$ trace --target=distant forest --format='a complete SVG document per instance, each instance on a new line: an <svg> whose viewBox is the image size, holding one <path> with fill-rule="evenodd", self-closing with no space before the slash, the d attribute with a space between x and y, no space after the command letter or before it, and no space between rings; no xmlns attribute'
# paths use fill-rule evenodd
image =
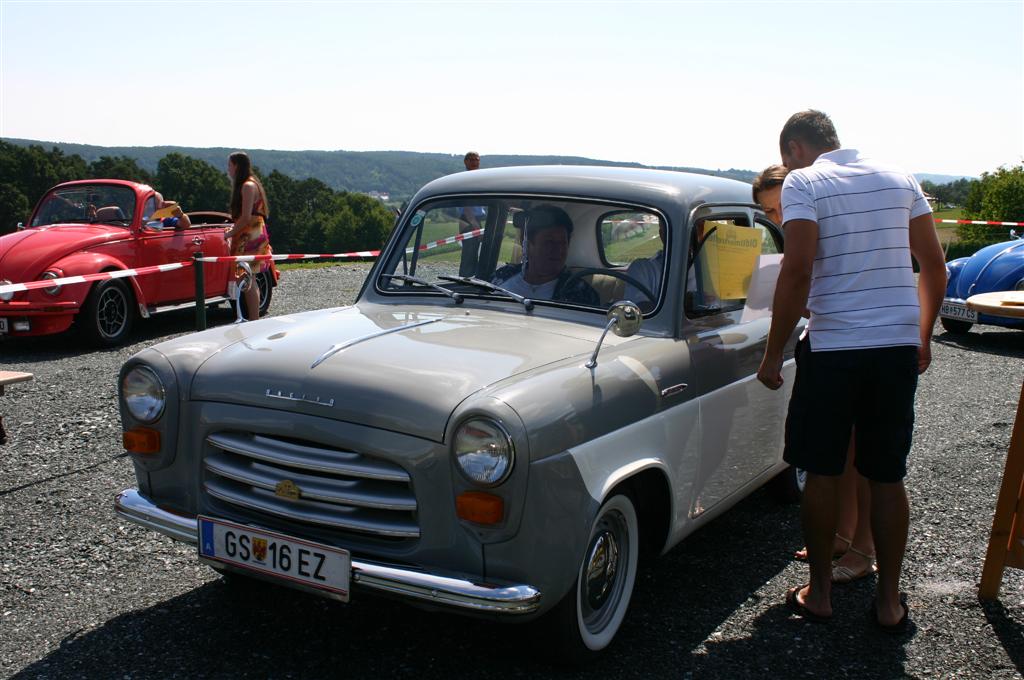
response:
<svg viewBox="0 0 1024 680"><path fill-rule="evenodd" d="M392 201L400 202L409 198L423 185L436 178L463 170L462 155L397 151L301 151L247 150L260 171L265 174L275 171L296 180L314 177L336 191L368 193L374 191L389 194ZM224 168L228 154L238 149L230 148L201 148L168 146L146 147L108 147L69 143L3 138L4 142L25 147L33 144L47 149L56 148L67 155L77 155L87 163L93 163L103 157L123 157L132 159L143 169L155 174L160 159L171 154L179 154L207 162L217 168ZM618 162L566 156L484 155L482 167L500 167L520 165L595 165L625 167L651 167L636 163ZM685 167L660 167L656 169L682 171L731 178L750 183L756 175L755 171L737 169L719 170Z"/></svg>

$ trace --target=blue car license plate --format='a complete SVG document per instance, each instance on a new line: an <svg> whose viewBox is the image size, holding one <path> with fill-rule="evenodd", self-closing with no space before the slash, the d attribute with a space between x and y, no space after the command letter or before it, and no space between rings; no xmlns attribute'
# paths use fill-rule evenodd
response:
<svg viewBox="0 0 1024 680"><path fill-rule="evenodd" d="M348 601L351 572L351 555L346 550L307 541L219 519L198 516L199 552L201 557L264 574L277 578L336 593L344 601Z"/></svg>

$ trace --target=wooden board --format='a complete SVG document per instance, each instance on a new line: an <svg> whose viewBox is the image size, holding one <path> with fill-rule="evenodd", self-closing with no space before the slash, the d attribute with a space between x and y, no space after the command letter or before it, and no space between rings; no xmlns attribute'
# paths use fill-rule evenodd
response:
<svg viewBox="0 0 1024 680"><path fill-rule="evenodd" d="M1024 385L1020 396L1001 486L996 506L988 548L983 568L979 597L988 600L997 599L1005 567L1024 568Z"/></svg>
<svg viewBox="0 0 1024 680"><path fill-rule="evenodd" d="M999 292L985 293L972 296L965 301L968 307L981 313L999 316L1024 318L1024 291L1001 291Z"/></svg>

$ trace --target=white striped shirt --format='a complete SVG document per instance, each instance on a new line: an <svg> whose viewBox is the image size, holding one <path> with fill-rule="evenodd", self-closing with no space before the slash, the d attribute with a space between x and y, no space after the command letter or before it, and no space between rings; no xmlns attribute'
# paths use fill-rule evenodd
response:
<svg viewBox="0 0 1024 680"><path fill-rule="evenodd" d="M915 178L902 170L867 159L851 148L824 153L811 166L790 172L784 183L781 198L784 223L794 220L811 220L818 224L818 240L808 301L811 346L814 351L841 350L908 345L919 346L919 305L909 245L909 220L932 212Z"/></svg>

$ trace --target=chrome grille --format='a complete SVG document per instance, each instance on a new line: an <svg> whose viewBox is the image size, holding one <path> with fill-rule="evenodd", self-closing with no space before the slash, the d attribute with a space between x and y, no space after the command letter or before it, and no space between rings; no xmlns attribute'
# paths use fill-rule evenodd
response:
<svg viewBox="0 0 1024 680"><path fill-rule="evenodd" d="M408 473L397 465L351 451L336 449L321 444L239 432L221 432L209 435L206 440L209 447L204 460L204 491L215 499L248 511L295 522L389 538L417 538L420 534L415 517L416 503ZM275 494L278 485L287 480L299 488L301 496L295 500Z"/></svg>

